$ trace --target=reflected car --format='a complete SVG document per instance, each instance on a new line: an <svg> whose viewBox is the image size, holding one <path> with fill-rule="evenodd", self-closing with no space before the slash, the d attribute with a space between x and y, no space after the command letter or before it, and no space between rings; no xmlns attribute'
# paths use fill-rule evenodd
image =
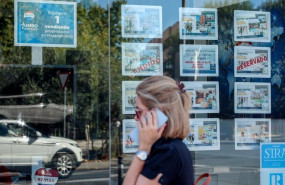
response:
<svg viewBox="0 0 285 185"><path fill-rule="evenodd" d="M26 123L47 124L54 124L60 122L62 122L65 118L73 113L73 105L65 105L52 103L51 98L49 94L39 93L33 93L31 94L18 95L4 96L0 96L0 102L1 100L0 109L0 119L9 119L16 120L20 119L25 121Z"/></svg>
<svg viewBox="0 0 285 185"><path fill-rule="evenodd" d="M13 171L24 172L20 170L26 170L34 164L39 164L33 159L40 158L44 167L48 168L52 168L57 170L60 178L68 178L73 172L82 162L82 151L79 147L78 143L70 139L60 137L46 136L40 132L33 128L29 126L24 122L19 120L0 120L0 166L5 166L9 169ZM30 172L24 171L25 173L29 173Z"/></svg>

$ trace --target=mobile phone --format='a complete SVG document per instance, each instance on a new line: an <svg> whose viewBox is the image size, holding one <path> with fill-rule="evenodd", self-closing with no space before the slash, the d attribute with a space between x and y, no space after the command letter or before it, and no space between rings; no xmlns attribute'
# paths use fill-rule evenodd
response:
<svg viewBox="0 0 285 185"><path fill-rule="evenodd" d="M157 114L158 128L162 128L161 127L168 119L166 115L161 111L159 109L155 108ZM138 126L136 126L129 135L136 144L139 144L139 139ZM145 116L146 121L148 124L147 116Z"/></svg>

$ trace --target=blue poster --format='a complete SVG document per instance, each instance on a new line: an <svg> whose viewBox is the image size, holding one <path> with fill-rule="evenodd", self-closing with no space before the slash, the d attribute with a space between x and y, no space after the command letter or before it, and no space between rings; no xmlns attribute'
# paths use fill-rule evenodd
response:
<svg viewBox="0 0 285 185"><path fill-rule="evenodd" d="M262 143L260 147L260 174L260 185L285 185L285 143L271 143L265 144L267 143Z"/></svg>
<svg viewBox="0 0 285 185"><path fill-rule="evenodd" d="M48 1L39 1L39 2L27 0L15 0L15 23L14 38L16 46L27 46L50 47L71 47L75 48L77 45L77 6L76 2Z"/></svg>
<svg viewBox="0 0 285 185"><path fill-rule="evenodd" d="M285 168L285 143L273 143L269 144L262 144L261 147L261 168Z"/></svg>

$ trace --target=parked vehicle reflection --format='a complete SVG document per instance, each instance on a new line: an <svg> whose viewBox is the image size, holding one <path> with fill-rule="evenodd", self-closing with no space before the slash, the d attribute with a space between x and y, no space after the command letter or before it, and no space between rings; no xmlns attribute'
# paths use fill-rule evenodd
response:
<svg viewBox="0 0 285 185"><path fill-rule="evenodd" d="M26 173L31 172L29 167L34 165L33 157L41 158L43 163L44 167L49 167L57 170L60 178L68 178L72 174L76 167L80 165L82 161L82 151L79 147L78 143L70 139L60 137L46 136L42 134L42 133L27 125L23 121L15 120L0 120L0 146L1 150L0 155L0 166L6 166L8 169L16 171L23 171Z"/></svg>

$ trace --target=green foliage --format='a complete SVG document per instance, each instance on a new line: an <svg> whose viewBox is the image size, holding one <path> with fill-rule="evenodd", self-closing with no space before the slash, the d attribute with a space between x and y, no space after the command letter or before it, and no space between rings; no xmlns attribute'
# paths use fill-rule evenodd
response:
<svg viewBox="0 0 285 185"><path fill-rule="evenodd" d="M121 4L126 3L123 1L114 1L111 6L110 27L109 31L109 23L108 10L91 1L87 5L86 1L77 3L77 21L78 27L77 44L77 48L73 49L67 48L43 48L43 65L75 65L77 70L77 88L77 101L77 126L79 133L77 134L80 138L84 138L84 132L85 124L88 124L97 131L95 137L107 137L109 115L108 111L109 105L109 40L111 47L111 73L112 91L112 117L115 121L121 118L121 83L122 79L121 70L121 50L120 46L122 41L120 20L121 18ZM48 100L56 103L63 104L63 93L59 86L58 77L59 72L48 70L45 68L35 68L32 70L26 67L19 69L9 69L10 75L7 73L0 74L5 83L1 83L0 88L0 95L22 94L35 93L41 92L49 94ZM2 64L31 64L31 47L18 47L14 46L14 4L13 0L6 0L0 2L0 39L2 54ZM73 105L73 94L75 89L73 89L73 77L67 85L67 103ZM113 36L109 37L109 32Z"/></svg>

